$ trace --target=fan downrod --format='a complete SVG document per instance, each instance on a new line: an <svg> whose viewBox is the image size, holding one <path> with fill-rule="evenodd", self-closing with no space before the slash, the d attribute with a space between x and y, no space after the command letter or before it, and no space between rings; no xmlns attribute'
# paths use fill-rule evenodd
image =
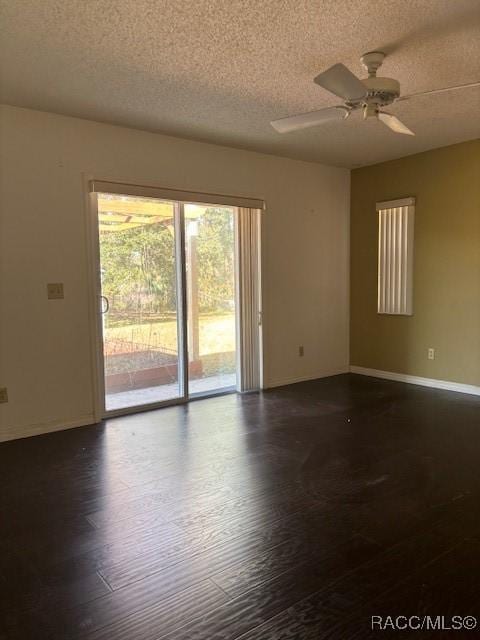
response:
<svg viewBox="0 0 480 640"><path fill-rule="evenodd" d="M369 77L375 77L378 70L382 64L386 56L385 52L375 51L365 53L361 57L361 62L367 71Z"/></svg>

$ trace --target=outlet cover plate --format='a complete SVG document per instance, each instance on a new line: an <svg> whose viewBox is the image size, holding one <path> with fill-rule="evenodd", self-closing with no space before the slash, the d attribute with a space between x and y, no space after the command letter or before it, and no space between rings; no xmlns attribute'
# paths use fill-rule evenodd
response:
<svg viewBox="0 0 480 640"><path fill-rule="evenodd" d="M47 293L48 299L64 299L64 294L63 283L47 283Z"/></svg>

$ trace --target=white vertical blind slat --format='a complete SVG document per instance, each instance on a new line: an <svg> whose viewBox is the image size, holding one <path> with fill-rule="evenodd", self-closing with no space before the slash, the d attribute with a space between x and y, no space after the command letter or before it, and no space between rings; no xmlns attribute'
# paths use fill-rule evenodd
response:
<svg viewBox="0 0 480 640"><path fill-rule="evenodd" d="M383 230L382 229L384 249L383 250L383 267L382 276L383 298L383 307L381 308L386 308L387 300L387 284L386 280L387 258L387 248L388 244L387 233L387 226L386 222L387 218L387 212L383 210L382 214Z"/></svg>
<svg viewBox="0 0 480 640"><path fill-rule="evenodd" d="M402 313L407 313L407 288L408 284L407 275L407 259L402 261L402 290L401 307ZM402 207L402 219L403 223L402 228L402 239L403 251L405 256L408 248L407 244L408 222L408 207Z"/></svg>
<svg viewBox="0 0 480 640"><path fill-rule="evenodd" d="M401 311L402 283L402 253L403 249L401 231L402 211L401 207L396 210L396 235L397 241L396 264L396 296L395 303L397 308Z"/></svg>
<svg viewBox="0 0 480 640"><path fill-rule="evenodd" d="M383 236L382 231L383 227L381 221L382 214L383 213L379 212L379 222L378 245L378 260L377 265L378 273L380 274L382 270L383 260ZM377 302L378 308L381 308L383 304L383 284L381 278L378 278L377 285Z"/></svg>

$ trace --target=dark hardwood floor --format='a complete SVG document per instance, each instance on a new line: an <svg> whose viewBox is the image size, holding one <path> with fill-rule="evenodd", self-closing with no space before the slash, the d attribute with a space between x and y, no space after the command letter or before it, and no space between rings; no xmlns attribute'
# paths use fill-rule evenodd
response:
<svg viewBox="0 0 480 640"><path fill-rule="evenodd" d="M300 640L408 637L406 632L371 631L371 615L475 615L480 616L480 398L351 375L344 375L243 396L231 395L109 421L105 424L0 444L1 516L0 563L0 639L171 640ZM430 637L464 637L459 632L435 631ZM427 632L415 631L411 637L428 638Z"/></svg>

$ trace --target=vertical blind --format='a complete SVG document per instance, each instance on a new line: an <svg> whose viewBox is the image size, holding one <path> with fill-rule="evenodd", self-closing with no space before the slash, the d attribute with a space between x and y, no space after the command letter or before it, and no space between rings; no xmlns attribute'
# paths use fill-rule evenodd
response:
<svg viewBox="0 0 480 640"><path fill-rule="evenodd" d="M378 314L413 315L413 258L415 198L406 198L404 199L377 203L376 208L378 213Z"/></svg>
<svg viewBox="0 0 480 640"><path fill-rule="evenodd" d="M261 356L260 327L261 321L260 262L259 230L261 209L238 207L237 226L238 284L238 292L237 296L239 307L238 337L239 373L237 390L241 392L257 390L261 387Z"/></svg>

